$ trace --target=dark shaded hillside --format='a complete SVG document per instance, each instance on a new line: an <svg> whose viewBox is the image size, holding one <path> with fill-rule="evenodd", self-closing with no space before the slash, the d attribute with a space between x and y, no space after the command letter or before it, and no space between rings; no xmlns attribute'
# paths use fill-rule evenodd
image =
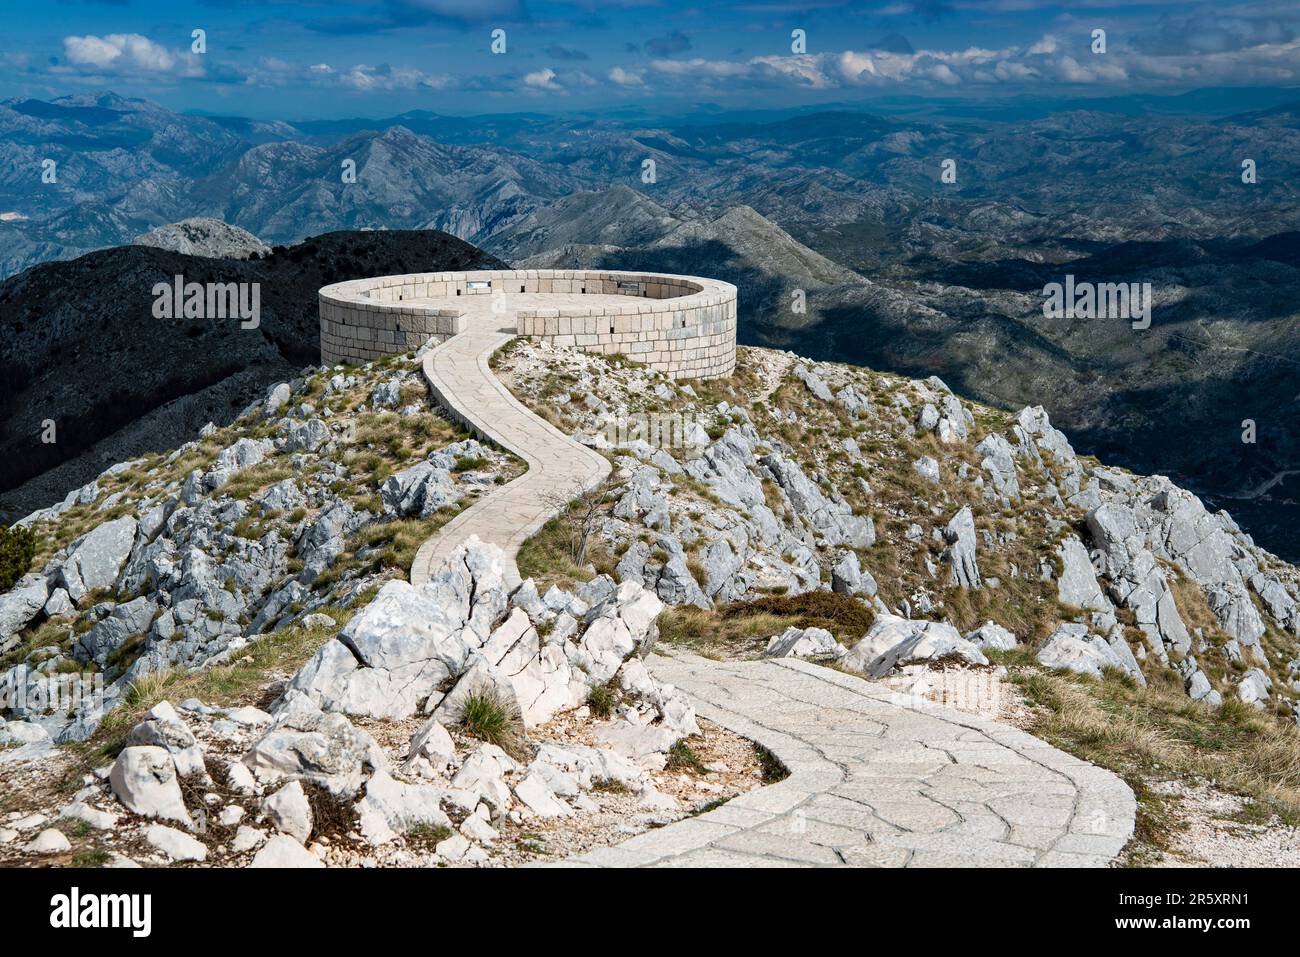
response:
<svg viewBox="0 0 1300 957"><path fill-rule="evenodd" d="M317 291L323 285L349 278L407 272L500 267L501 261L454 237L434 230L326 233L252 261L192 257L148 247L121 247L92 253L75 260L40 265L0 283L0 372L7 386L0 402L0 503L10 519L53 500L97 474L104 466L103 456L86 456L94 446L149 415L148 435L132 435L127 454L176 445L190 433L195 417L227 422L269 386L319 362ZM243 330L238 320L154 319L152 288L181 274L185 282L260 283L260 326ZM88 460L61 472L56 487L13 490L53 468L84 458ZM40 442L44 420L56 423L56 443ZM176 414L151 415L170 403Z"/></svg>

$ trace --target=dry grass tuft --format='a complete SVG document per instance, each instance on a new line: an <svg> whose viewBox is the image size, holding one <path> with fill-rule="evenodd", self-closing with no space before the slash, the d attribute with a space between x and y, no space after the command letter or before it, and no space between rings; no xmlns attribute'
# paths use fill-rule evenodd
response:
<svg viewBox="0 0 1300 957"><path fill-rule="evenodd" d="M526 760L526 738L521 720L516 710L493 690L485 688L473 691L467 696L462 706L459 721L468 733L479 740L499 747L516 760Z"/></svg>
<svg viewBox="0 0 1300 957"><path fill-rule="evenodd" d="M1163 780L1212 781L1222 789L1259 802L1288 823L1300 822L1300 729L1230 698L1218 709L1190 700L1181 689L1153 681L1146 689L1115 677L1099 681L1085 677L1018 669L1011 675L1036 711L1032 732L1066 751L1116 772L1128 782L1139 798L1138 835L1159 848L1176 825L1167 802L1152 794L1150 785Z"/></svg>
<svg viewBox="0 0 1300 957"><path fill-rule="evenodd" d="M869 630L875 619L873 610L860 600L852 596L830 591L817 590L794 595L771 595L756 599L729 604L722 611L723 620L762 616L791 620L796 628L820 627L829 631L842 641L850 643L857 641Z"/></svg>

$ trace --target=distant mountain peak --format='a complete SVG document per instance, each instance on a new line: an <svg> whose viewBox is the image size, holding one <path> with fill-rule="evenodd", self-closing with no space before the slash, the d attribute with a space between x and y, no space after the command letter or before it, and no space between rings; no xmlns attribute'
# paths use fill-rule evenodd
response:
<svg viewBox="0 0 1300 957"><path fill-rule="evenodd" d="M99 91L65 95L50 100L51 103L63 106L90 106L124 111L141 109L162 110L161 106L146 99L125 97L112 91Z"/></svg>
<svg viewBox="0 0 1300 957"><path fill-rule="evenodd" d="M676 246L715 239L752 256L755 261L778 265L776 271L784 277L801 282L809 280L822 284L863 283L862 277L802 244L778 225L748 205L737 204L712 221L686 223L659 241L656 246Z"/></svg>
<svg viewBox="0 0 1300 957"><path fill-rule="evenodd" d="M159 227L135 238L132 245L160 248L183 254L213 258L246 259L270 253L270 247L250 232L215 218L195 217Z"/></svg>
<svg viewBox="0 0 1300 957"><path fill-rule="evenodd" d="M868 46L869 50L905 55L910 55L916 52L908 39L900 33L891 32Z"/></svg>

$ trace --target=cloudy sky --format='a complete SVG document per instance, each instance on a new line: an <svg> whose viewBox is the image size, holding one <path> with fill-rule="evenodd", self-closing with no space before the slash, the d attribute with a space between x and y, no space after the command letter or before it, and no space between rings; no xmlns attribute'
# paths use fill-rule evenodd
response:
<svg viewBox="0 0 1300 957"><path fill-rule="evenodd" d="M5 28L0 35L0 96L51 96L105 89L155 100L173 108L287 119L389 114L415 108L458 114L523 110L551 112L637 107L654 111L688 110L701 103L746 108L852 101L882 95L998 96L1012 94L1167 92L1222 85L1300 86L1300 0L1202 3L1087 0L1066 4L1036 0L875 0L871 2L760 0L698 4L659 0L580 0L562 3L527 0L173 0L2 0ZM505 51L494 54L492 35L504 30ZM204 30L206 51L195 53L193 33ZM1105 52L1094 51L1096 30L1105 30ZM796 50L792 32L803 31L804 47Z"/></svg>

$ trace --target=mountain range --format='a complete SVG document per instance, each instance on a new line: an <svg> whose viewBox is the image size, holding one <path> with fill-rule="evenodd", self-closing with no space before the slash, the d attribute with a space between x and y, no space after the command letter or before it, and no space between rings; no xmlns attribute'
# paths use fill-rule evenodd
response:
<svg viewBox="0 0 1300 957"><path fill-rule="evenodd" d="M28 437L57 379L69 375L69 396L90 380L87 367L49 369L44 393L30 392L23 370L47 360L85 281L60 278L58 269L120 271L119 283L142 283L174 267L228 277L282 263L287 327L268 317L263 345L239 347L239 369L307 361L315 331L313 285L325 274L398 273L400 262L441 262L439 250L532 268L595 266L714 275L740 286L740 340L917 375L938 374L964 395L1006 408L1042 403L1083 449L1143 472L1161 471L1231 511L1266 546L1287 557L1300 557L1299 515L1286 478L1300 466L1300 409L1289 383L1297 362L1300 94L1202 91L1182 97L1112 100L976 112L901 102L874 114L848 104L833 110L662 117L507 115L453 118L420 111L382 120L285 123L176 114L144 101L102 94L0 102L0 273L18 273L3 286L6 368L14 362L31 418L6 427ZM290 277L291 253L315 263L298 245L244 264L139 260L156 252L114 250L62 265L48 262L127 242L157 227L194 216L213 216L275 245L334 230L396 230L368 256ZM1151 283L1153 327L1139 332L1121 320L1046 320L1042 287L1069 274L1082 281ZM36 450L0 479L5 496L52 464L49 450ZM123 427L141 408L116 401L116 417L86 419L96 429ZM194 380L211 389L226 352L222 347ZM110 311L98 297L78 326L104 322ZM153 371L140 393L176 399ZM40 183L44 158L57 161L57 183ZM941 182L943 160L954 160L955 183ZM1256 182L1243 182L1243 160L1253 160Z"/></svg>

